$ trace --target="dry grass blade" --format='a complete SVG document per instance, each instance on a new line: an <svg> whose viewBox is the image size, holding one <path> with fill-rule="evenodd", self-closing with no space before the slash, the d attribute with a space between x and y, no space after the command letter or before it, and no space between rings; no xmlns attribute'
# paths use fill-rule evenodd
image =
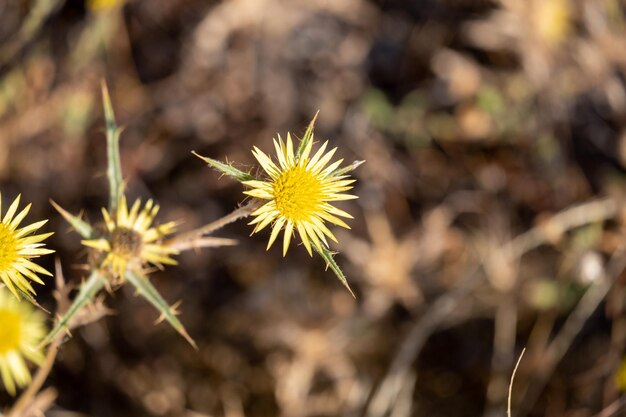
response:
<svg viewBox="0 0 626 417"><path fill-rule="evenodd" d="M592 283L578 303L574 311L570 314L560 330L546 349L544 365L539 373L531 382L523 398L518 416L522 417L527 415L530 411L542 392L549 378L569 349L572 343L592 314L606 297L614 282L610 277L618 275L626 265L626 259L614 254L609 264L608 271L602 278Z"/></svg>
<svg viewBox="0 0 626 417"><path fill-rule="evenodd" d="M526 348L523 348L517 361L512 373L509 385L508 393L507 408L507 416L510 417L512 416L511 411L512 394L513 386L514 381L516 373L524 355Z"/></svg>

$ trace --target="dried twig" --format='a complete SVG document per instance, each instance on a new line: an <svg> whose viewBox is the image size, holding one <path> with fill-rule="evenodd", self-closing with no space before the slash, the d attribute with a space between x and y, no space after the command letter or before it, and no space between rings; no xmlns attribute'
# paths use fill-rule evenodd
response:
<svg viewBox="0 0 626 417"><path fill-rule="evenodd" d="M579 302L575 309L569 316L559 332L547 348L545 354L546 360L542 363L541 373L532 380L522 402L519 417L525 416L533 407L557 366L588 319L603 301L613 284L612 276L616 276L626 267L626 259L614 254L609 264L608 272L600 279L594 281Z"/></svg>
<svg viewBox="0 0 626 417"><path fill-rule="evenodd" d="M371 400L365 414L368 417L376 417L384 415L396 401L411 372L411 365L419 354L425 343L437 328L455 308L459 300L475 288L480 281L479 267L467 274L456 289L443 295L433 303L432 307L415 324L409 332L394 359L387 374L378 387Z"/></svg>
<svg viewBox="0 0 626 417"><path fill-rule="evenodd" d="M258 203L255 199L243 206L238 208L229 214L215 221L186 233L180 234L165 242L165 245L174 248L187 248L200 247L197 242L201 242L203 237L225 226L226 225L248 216L258 208Z"/></svg>
<svg viewBox="0 0 626 417"><path fill-rule="evenodd" d="M614 198L609 197L602 199L589 201L566 209L556 214L546 221L519 235L510 243L513 255L519 257L549 241L560 238L566 232L575 228L589 224L599 222L610 219L616 216L619 206L617 202Z"/></svg>
<svg viewBox="0 0 626 417"><path fill-rule="evenodd" d="M523 348L517 361L512 373L509 385L508 393L507 410L507 417L511 417L511 410L512 394L512 390L515 377L517 371L526 350L526 348Z"/></svg>

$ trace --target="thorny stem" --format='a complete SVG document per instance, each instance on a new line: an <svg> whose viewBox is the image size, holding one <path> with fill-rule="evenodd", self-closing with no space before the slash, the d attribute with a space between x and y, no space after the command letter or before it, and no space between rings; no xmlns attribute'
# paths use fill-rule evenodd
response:
<svg viewBox="0 0 626 417"><path fill-rule="evenodd" d="M34 399L43 385L52 369L54 363L60 346L64 336L61 332L54 340L49 347L43 365L40 367L31 383L25 391L20 396L12 408L5 417L17 417L21 416L23 412Z"/></svg>
<svg viewBox="0 0 626 417"><path fill-rule="evenodd" d="M179 235L165 242L165 246L175 249L180 249L188 247L190 242L203 236L214 232L229 224L246 217L250 216L259 206L259 202L257 200L253 200L245 205L236 209L229 214L219 219L194 230Z"/></svg>
<svg viewBox="0 0 626 417"><path fill-rule="evenodd" d="M5 417L20 417L24 411L37 395L45 382L54 364L60 346L64 337L64 333L59 333L49 346L43 365L40 367L28 388L22 394ZM217 230L231 223L248 216L259 207L259 201L253 200L243 206L238 208L229 214L215 221L186 233L180 235L166 242L166 245L175 249L179 247L185 247L192 241Z"/></svg>
<svg viewBox="0 0 626 417"><path fill-rule="evenodd" d="M26 417L30 415L27 411L29 407L35 405L41 389L48 377L53 367L60 347L65 336L65 332L60 332L51 340L43 363L38 370L33 379L27 388L20 396L8 413L5 417ZM71 307L68 298L70 288L66 286L62 273L60 261L56 259L56 290L55 297L57 301L57 307L58 313L66 314ZM77 313L83 309L80 307ZM1 413L0 417L3 417Z"/></svg>

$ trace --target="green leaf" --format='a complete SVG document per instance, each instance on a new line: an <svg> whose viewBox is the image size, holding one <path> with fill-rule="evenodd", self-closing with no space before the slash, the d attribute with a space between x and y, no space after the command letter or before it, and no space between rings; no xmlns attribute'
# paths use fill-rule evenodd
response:
<svg viewBox="0 0 626 417"><path fill-rule="evenodd" d="M212 167L223 173L236 179L237 181L242 182L248 181L257 179L253 175L246 173L235 168L231 165L206 157L201 156L194 151L192 151L192 155L193 154L204 161Z"/></svg>
<svg viewBox="0 0 626 417"><path fill-rule="evenodd" d="M49 201L54 207L65 219L79 235L85 239L93 239L96 235L95 231L91 225L81 219L77 216L73 215L65 210L52 200Z"/></svg>
<svg viewBox="0 0 626 417"><path fill-rule="evenodd" d="M107 147L107 174L110 190L109 212L113 215L116 214L118 201L120 200L123 190L123 184L120 159L119 142L121 129L117 126L107 86L103 81L102 86L103 105L105 116Z"/></svg>
<svg viewBox="0 0 626 417"><path fill-rule="evenodd" d="M314 134L313 132L316 119L320 111L317 111L306 130L304 135L300 142L296 151L296 158L298 159L308 144L313 140Z"/></svg>
<svg viewBox="0 0 626 417"><path fill-rule="evenodd" d="M340 281L346 288L355 299L357 298L349 285L345 276L333 257L333 253L327 248L322 246L321 251L316 245L312 245L318 254L319 253L326 263L327 264L327 268L330 267Z"/></svg>
<svg viewBox="0 0 626 417"><path fill-rule="evenodd" d="M93 270L88 279L81 284L78 294L66 313L58 320L54 328L52 329L41 343L42 347L52 342L60 332L68 330L72 319L81 309L94 299L100 289L104 286L105 280L97 270Z"/></svg>
<svg viewBox="0 0 626 417"><path fill-rule="evenodd" d="M126 279L136 288L137 292L155 307L161 314L161 320L164 319L168 321L172 327L190 343L194 349L197 349L197 345L189 335L180 321L176 318L176 306L171 306L164 300L160 294L148 279L149 278L127 269L126 275Z"/></svg>

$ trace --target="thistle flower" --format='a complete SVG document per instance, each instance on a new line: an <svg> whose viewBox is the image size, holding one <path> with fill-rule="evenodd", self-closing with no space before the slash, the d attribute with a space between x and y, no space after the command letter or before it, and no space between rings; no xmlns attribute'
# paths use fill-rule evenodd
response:
<svg viewBox="0 0 626 417"><path fill-rule="evenodd" d="M150 199L140 211L141 202L137 199L129 211L126 198L122 196L117 207L114 217L103 207L102 212L108 234L104 237L82 241L83 245L87 246L106 253L103 263L104 266L110 266L115 275L123 279L128 268L138 272L145 264L150 263L159 267L164 264L173 265L177 262L170 257L179 251L166 247L160 242L161 238L173 232L176 226L176 222L170 222L157 226L152 226L153 221L159 210L159 206L154 204Z"/></svg>
<svg viewBox="0 0 626 417"><path fill-rule="evenodd" d="M36 293L29 281L33 281L43 285L43 282L37 274L51 276L48 271L30 260L39 256L52 253L54 251L43 248L44 244L40 243L54 233L32 234L44 225L48 220L40 221L21 228L17 228L30 210L30 203L16 215L20 200L19 194L9 208L0 222L0 279L18 300L20 295L29 298Z"/></svg>
<svg viewBox="0 0 626 417"><path fill-rule="evenodd" d="M103 105L106 125L107 159L107 177L109 185L109 200L108 209L102 209L106 229L103 233L78 216L73 215L51 200L53 205L83 239L82 244L98 251L97 261L90 265L90 272L81 285L76 296L67 310L57 321L42 343L44 345L53 341L64 331L69 329L75 316L84 308L95 301L101 290L111 284L129 284L136 289L136 294L142 297L155 307L166 321L194 347L195 343L177 317L176 305L171 307L149 280L147 264L151 264L160 268L164 264L177 264L171 255L178 254L178 248L174 248L171 242L162 242L165 236L174 232L177 223L171 222L160 225L152 225L160 207L150 200L142 207L141 200L136 200L129 210L124 192L119 147L121 130L117 125L106 84L102 83Z"/></svg>
<svg viewBox="0 0 626 417"><path fill-rule="evenodd" d="M253 154L269 177L265 180L250 180L242 182L253 189L243 193L253 197L269 201L252 214L255 218L250 224L256 225L252 233L256 233L271 224L272 230L267 247L268 250L275 241L280 231L284 229L283 244L283 256L287 253L293 232L297 230L301 240L310 255L312 255L311 244L320 252L329 245L326 238L337 241L335 237L325 224L326 221L345 228L350 227L338 217L353 218L350 214L333 206L329 202L353 199L358 197L343 192L350 190L355 180L348 179L348 175L338 175L338 168L343 160L339 160L327 166L337 149L326 152L328 141L321 146L314 156L310 157L313 144L312 139L306 142L301 152L295 153L291 137L289 133L285 144L281 138L274 142L278 164L274 163L269 156L254 146Z"/></svg>
<svg viewBox="0 0 626 417"><path fill-rule="evenodd" d="M27 303L20 302L13 297L5 290L0 288L0 376L4 386L10 395L15 395L16 387L24 387L30 382L31 378L25 359L36 364L40 364L44 358L42 353L36 348L46 334L45 319L41 313L35 310Z"/></svg>
<svg viewBox="0 0 626 417"><path fill-rule="evenodd" d="M252 234L257 233L269 225L272 229L267 247L269 249L283 229L283 257L287 253L294 231L297 231L310 256L314 248L345 287L354 295L343 273L329 248L327 238L337 242L336 238L324 223L329 222L348 229L350 228L340 217L352 219L350 214L333 206L330 202L346 200L358 198L344 192L351 189L354 182L347 174L365 161L356 161L349 165L341 168L342 159L329 164L337 148L325 152L329 142L324 143L311 158L316 114L306 130L295 151L291 135L287 135L286 143L279 137L274 143L278 163L273 162L269 156L255 146L252 152L267 175L266 178L259 178L235 168L232 164L222 162L193 153L212 167L251 188L243 193L259 200L266 202L259 208L245 215L252 215L254 219L250 224L255 226Z"/></svg>

